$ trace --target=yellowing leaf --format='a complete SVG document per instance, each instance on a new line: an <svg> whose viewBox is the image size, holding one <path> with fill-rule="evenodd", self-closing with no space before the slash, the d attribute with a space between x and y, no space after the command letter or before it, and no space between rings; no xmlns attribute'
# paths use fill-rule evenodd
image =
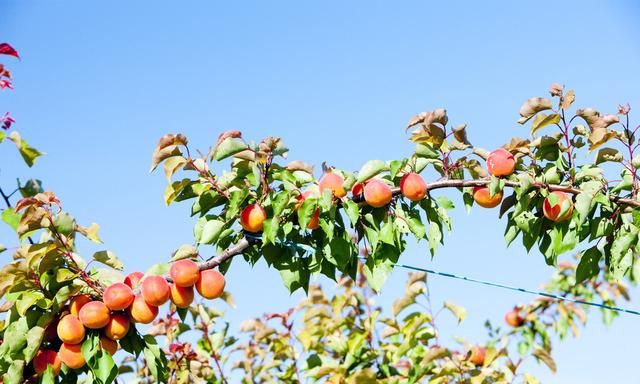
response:
<svg viewBox="0 0 640 384"><path fill-rule="evenodd" d="M539 112L552 108L552 104L550 99L539 97L535 97L527 100L521 107L519 112L522 118L518 120L518 123L522 124L526 123L529 119Z"/></svg>
<svg viewBox="0 0 640 384"><path fill-rule="evenodd" d="M99 225L95 223L93 223L88 227L77 226L77 230L84 236L91 241L95 243L101 244L103 243L101 239L100 239L98 235Z"/></svg>
<svg viewBox="0 0 640 384"><path fill-rule="evenodd" d="M561 99L560 107L564 109L569 109L575 100L575 94L573 90L569 90Z"/></svg>
<svg viewBox="0 0 640 384"><path fill-rule="evenodd" d="M467 315L467 313L466 309L462 307L447 301L443 302L444 308L445 308L449 310L457 319L459 323L463 322L465 319Z"/></svg>
<svg viewBox="0 0 640 384"><path fill-rule="evenodd" d="M553 124L558 124L561 120L561 116L556 113L548 115L543 113L539 113L534 117L531 127L531 133L532 135L538 130L548 125Z"/></svg>
<svg viewBox="0 0 640 384"><path fill-rule="evenodd" d="M164 163L164 172L167 179L170 183L172 177L175 172L186 164L188 160L181 156L174 156L167 159Z"/></svg>
<svg viewBox="0 0 640 384"><path fill-rule="evenodd" d="M623 160L623 156L618 149L611 148L602 148L598 151L595 164L599 164L605 162L620 162Z"/></svg>

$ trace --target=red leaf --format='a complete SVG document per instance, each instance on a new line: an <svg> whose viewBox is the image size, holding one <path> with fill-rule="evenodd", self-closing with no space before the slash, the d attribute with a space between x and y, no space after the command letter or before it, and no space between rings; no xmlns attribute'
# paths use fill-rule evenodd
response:
<svg viewBox="0 0 640 384"><path fill-rule="evenodd" d="M16 57L17 58L19 58L18 52L10 45L7 43L0 43L0 54L3 54Z"/></svg>

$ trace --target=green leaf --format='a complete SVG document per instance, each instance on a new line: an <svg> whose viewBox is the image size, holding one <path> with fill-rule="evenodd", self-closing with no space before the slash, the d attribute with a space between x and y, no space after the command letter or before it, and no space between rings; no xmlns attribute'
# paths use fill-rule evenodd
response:
<svg viewBox="0 0 640 384"><path fill-rule="evenodd" d="M370 160L362 166L358 174L357 183L363 182L384 171L388 170L388 168L384 162L380 160Z"/></svg>
<svg viewBox="0 0 640 384"><path fill-rule="evenodd" d="M501 192L504 188L505 183L504 179L498 178L494 176L491 176L490 182L488 186L490 194L490 198L497 194Z"/></svg>
<svg viewBox="0 0 640 384"><path fill-rule="evenodd" d="M579 284L588 279L594 278L599 274L600 270L599 263L602 257L601 251L595 246L586 250L582 255L578 264L576 272L576 284Z"/></svg>
<svg viewBox="0 0 640 384"><path fill-rule="evenodd" d="M145 276L160 276L168 274L169 270L170 267L168 263L160 263L152 265L147 271L146 270Z"/></svg>
<svg viewBox="0 0 640 384"><path fill-rule="evenodd" d="M306 229L315 212L316 209L318 209L318 199L310 197L306 198L300 207L297 212L298 222L301 228Z"/></svg>
<svg viewBox="0 0 640 384"><path fill-rule="evenodd" d="M355 226L358 220L359 216L359 208L358 204L349 199L343 201L344 207L345 207L345 211L349 219L352 224L352 226Z"/></svg>
<svg viewBox="0 0 640 384"><path fill-rule="evenodd" d="M202 234L201 238L199 242L202 244L215 244L217 241L225 225L225 222L218 220L213 219L206 222L202 230Z"/></svg>
<svg viewBox="0 0 640 384"><path fill-rule="evenodd" d="M41 155L45 154L28 145L28 143L21 138L18 132L14 131L9 135L9 139L13 141L17 147L23 159L28 166L31 167L34 165L38 157L43 156Z"/></svg>
<svg viewBox="0 0 640 384"><path fill-rule="evenodd" d="M174 261L190 258L194 258L198 256L198 251L196 247L190 244L182 244L173 254L171 260Z"/></svg>
<svg viewBox="0 0 640 384"><path fill-rule="evenodd" d="M594 205L593 195L585 192L580 192L576 197L575 208L579 215L579 219L576 225L582 225L588 216L592 209Z"/></svg>
<svg viewBox="0 0 640 384"><path fill-rule="evenodd" d="M143 353L147 366L155 379L159 382L165 382L166 378L167 366L166 368L167 362L164 353L158 345L154 337L146 334L143 338L145 346Z"/></svg>
<svg viewBox="0 0 640 384"><path fill-rule="evenodd" d="M42 185L42 181L37 179L28 179L23 187L18 180L18 185L20 192L23 197L31 197L36 195L36 194L44 192Z"/></svg>
<svg viewBox="0 0 640 384"><path fill-rule="evenodd" d="M101 263L120 271L124 270L124 265L114 253L107 250L94 253L93 259Z"/></svg>
<svg viewBox="0 0 640 384"><path fill-rule="evenodd" d="M0 215L0 216L4 222L10 226L14 231L17 231L17 229L21 216L22 215L18 213L12 208L5 208Z"/></svg>
<svg viewBox="0 0 640 384"><path fill-rule="evenodd" d="M57 231L65 236L69 236L75 229L76 224L75 220L71 215L66 212L61 212L54 217L53 224Z"/></svg>
<svg viewBox="0 0 640 384"><path fill-rule="evenodd" d="M231 156L248 149L249 148L243 140L239 138L228 137L221 142L216 149L214 154L214 158L216 161L220 161Z"/></svg>
<svg viewBox="0 0 640 384"><path fill-rule="evenodd" d="M618 149L610 148L601 148L597 154L595 163L600 164L604 162L620 162L623 160L623 156Z"/></svg>
<svg viewBox="0 0 640 384"><path fill-rule="evenodd" d="M615 279L620 280L630 272L633 260L633 253L630 248L638 240L638 228L632 226L628 230L618 233L611 246L611 255L609 263L610 263L609 268L614 278Z"/></svg>

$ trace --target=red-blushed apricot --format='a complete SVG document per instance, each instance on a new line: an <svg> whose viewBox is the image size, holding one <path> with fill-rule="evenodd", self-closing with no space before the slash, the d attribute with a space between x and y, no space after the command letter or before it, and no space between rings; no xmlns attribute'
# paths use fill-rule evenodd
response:
<svg viewBox="0 0 640 384"><path fill-rule="evenodd" d="M478 366L482 366L484 365L486 350L484 347L476 347L478 346L471 348L471 353L469 357L469 361L475 365Z"/></svg>
<svg viewBox="0 0 640 384"><path fill-rule="evenodd" d="M130 326L130 322L129 317L123 314L119 313L112 315L110 320L104 328L104 332L105 336L113 340L119 340L125 337L129 330Z"/></svg>
<svg viewBox="0 0 640 384"><path fill-rule="evenodd" d="M200 273L199 268L197 263L192 260L188 259L183 259L172 263L169 272L169 274L174 283L175 284L182 287L187 287L192 286L196 283L199 278Z"/></svg>
<svg viewBox="0 0 640 384"><path fill-rule="evenodd" d="M103 300L106 306L110 309L114 311L124 310L132 303L134 298L134 294L132 288L127 285L123 283L114 283L105 289L103 296Z"/></svg>
<svg viewBox="0 0 640 384"><path fill-rule="evenodd" d="M60 318L54 318L47 326L45 329L44 334L43 340L49 342L55 342L57 339L58 341L57 328Z"/></svg>
<svg viewBox="0 0 640 384"><path fill-rule="evenodd" d="M171 283L170 290L170 300L174 303L177 308L188 308L194 300L194 291L193 286L186 287L182 287Z"/></svg>
<svg viewBox="0 0 640 384"><path fill-rule="evenodd" d="M76 344L81 343L85 336L85 328L80 320L76 316L71 314L67 314L60 320L57 326L57 333L58 337L62 342L72 344Z"/></svg>
<svg viewBox="0 0 640 384"><path fill-rule="evenodd" d="M117 351L119 346L118 347L118 342L109 338L105 336L100 336L100 340L99 342L100 348L101 348L108 353L113 356Z"/></svg>
<svg viewBox="0 0 640 384"><path fill-rule="evenodd" d="M490 191L488 187L484 186L480 186L478 187L474 187L473 192L473 197L475 202L482 207L487 208L493 208L497 206L501 203L504 194L500 191L493 196L490 196Z"/></svg>
<svg viewBox="0 0 640 384"><path fill-rule="evenodd" d="M522 315L520 310L516 308L513 309L505 314L505 322L509 325L513 327L518 327L524 324L525 319Z"/></svg>
<svg viewBox="0 0 640 384"><path fill-rule="evenodd" d="M363 195L364 191L364 187L366 183L366 182L362 183L358 183L354 184L351 190L351 193L353 197L358 197Z"/></svg>
<svg viewBox="0 0 640 384"><path fill-rule="evenodd" d="M338 174L334 172L329 171L320 179L319 184L319 190L322 195L324 190L331 190L334 196L340 198L346 196L346 192L344 188L344 178Z"/></svg>
<svg viewBox="0 0 640 384"><path fill-rule="evenodd" d="M110 312L107 306L103 302L99 301L91 301L83 306L80 310L79 314L79 318L82 323L86 328L93 329L98 329L102 328L109 322L110 318Z"/></svg>
<svg viewBox="0 0 640 384"><path fill-rule="evenodd" d="M195 286L199 294L203 297L207 299L214 299L219 297L223 294L225 286L225 280L224 276L217 270L206 270L201 272L200 277L198 281Z"/></svg>
<svg viewBox="0 0 640 384"><path fill-rule="evenodd" d="M81 344L71 344L63 343L60 348L58 355L61 361L68 367L72 369L78 369L83 367L86 362L82 354L81 349Z"/></svg>
<svg viewBox="0 0 640 384"><path fill-rule="evenodd" d="M375 208L379 208L389 204L392 198L392 192L390 187L385 183L379 180L371 180L364 186L364 197L367 204Z"/></svg>
<svg viewBox="0 0 640 384"><path fill-rule="evenodd" d="M400 183L400 187L402 195L412 201L416 202L422 200L426 196L427 190L427 185L423 178L417 173L410 172L404 175L401 179Z"/></svg>
<svg viewBox="0 0 640 384"><path fill-rule="evenodd" d="M49 365L52 365L52 369L54 376L58 374L60 370L62 362L59 357L57 352L50 350L46 349L42 349L37 352L33 360L33 367L37 375L40 376L44 373Z"/></svg>
<svg viewBox="0 0 640 384"><path fill-rule="evenodd" d="M71 301L69 307L70 313L78 317L79 313L79 312L83 305L93 300L89 295L84 294L80 294L71 299Z"/></svg>
<svg viewBox="0 0 640 384"><path fill-rule="evenodd" d="M489 174L498 177L502 177L511 175L515 170L515 158L510 152L503 148L498 148L490 153L487 158L487 166Z"/></svg>
<svg viewBox="0 0 640 384"><path fill-rule="evenodd" d="M262 206L258 204L250 204L244 208L241 214L240 221L241 226L245 231L254 233L262 231L266 217L267 217L266 212Z"/></svg>
<svg viewBox="0 0 640 384"><path fill-rule="evenodd" d="M140 282L144 276L144 272L133 272L126 276L124 280L124 284L128 285L129 287L133 289L137 288L140 283Z"/></svg>
<svg viewBox="0 0 640 384"><path fill-rule="evenodd" d="M314 230L318 228L319 226L319 208L317 208L307 226L308 229ZM316 194L311 191L306 191L296 197L299 202L296 205L296 209L299 209L302 204L306 198L311 197L316 197Z"/></svg>
<svg viewBox="0 0 640 384"><path fill-rule="evenodd" d="M573 202L571 198L567 193L560 191L552 191L545 199L543 205L543 214L548 219L555 222L561 222L571 218L573 211Z"/></svg>
<svg viewBox="0 0 640 384"><path fill-rule="evenodd" d="M142 296L147 303L154 306L161 306L169 300L169 285L167 281L163 277L159 276L147 276L143 281L141 291Z"/></svg>
<svg viewBox="0 0 640 384"><path fill-rule="evenodd" d="M147 303L142 296L138 295L134 300L131 306L129 307L128 312L130 316L136 323L147 324L151 323L155 319L158 314L159 310L157 306L154 306Z"/></svg>

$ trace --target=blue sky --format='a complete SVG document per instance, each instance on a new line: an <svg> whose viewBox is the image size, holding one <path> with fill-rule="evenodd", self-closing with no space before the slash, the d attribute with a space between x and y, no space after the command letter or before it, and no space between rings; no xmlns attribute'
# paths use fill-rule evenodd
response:
<svg viewBox="0 0 640 384"><path fill-rule="evenodd" d="M48 154L31 170L22 165L13 151L1 150L1 186L10 185L16 176L40 177L82 223L98 222L107 247L117 253L133 271L167 259L171 250L191 240L192 223L186 205L163 207L164 176L147 173L152 150L161 134L180 131L189 137L194 148L207 149L221 131L239 128L246 138L258 140L268 135L281 136L291 149L290 157L318 164L325 160L342 168L357 170L368 158L393 159L409 154L412 148L402 127L415 112L447 107L452 124L466 122L472 143L487 148L499 146L513 136L527 136L527 129L516 124L520 104L530 96L544 95L552 82L561 82L576 90L577 104L614 112L618 103L640 104L640 46L638 42L640 9L633 1L439 2L318 2L165 2L105 2L1 0L0 40L12 43L21 53L23 61L8 63L15 76L15 91L0 93L1 111L11 110L24 137ZM454 232L445 239L447 243L431 261L425 243L415 246L401 259L405 262L531 288L536 287L553 272L538 253L527 254L521 247L505 248L502 235L505 223L496 221L497 212L475 209L469 217L460 206L454 214ZM580 339L555 345L559 371L554 377L542 367L530 367L545 382L558 383L614 381L628 382L634 374L634 348L628 335L636 333L639 319L625 314L607 330L596 315ZM447 333L482 340L482 324L485 318L501 321L503 313L515 303L532 300L529 296L433 277L430 282L433 300L450 300L467 307L471 315L463 325L444 328ZM240 306L229 314L232 321L286 308L300 297L287 294L276 272L236 262L228 277L228 286ZM384 306L403 289L404 271L394 273L379 301ZM96 248L83 243L87 255ZM8 234L0 231L5 245Z"/></svg>

